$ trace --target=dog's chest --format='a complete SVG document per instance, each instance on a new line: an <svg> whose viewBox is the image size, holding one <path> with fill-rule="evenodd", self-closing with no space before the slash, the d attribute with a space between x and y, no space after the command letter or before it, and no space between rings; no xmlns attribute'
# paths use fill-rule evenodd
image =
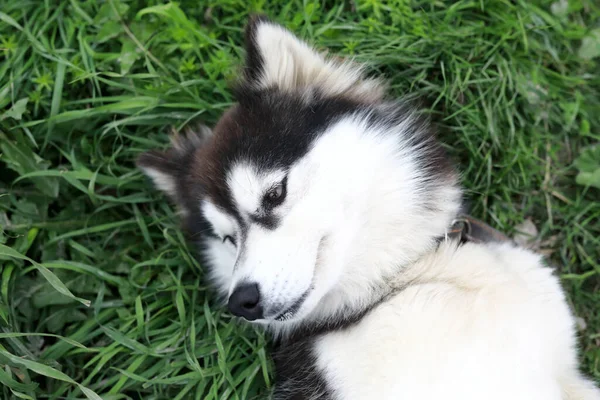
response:
<svg viewBox="0 0 600 400"><path fill-rule="evenodd" d="M532 353L510 341L511 332L492 332L494 327L486 323L473 322L471 299L451 295L455 289L442 284L430 284L406 290L389 301L381 304L357 323L343 329L328 332L283 349L277 366L280 379L279 399L345 399L453 399L559 399L560 395L552 382L540 381L526 365L531 362ZM503 317L496 314L493 319Z"/></svg>

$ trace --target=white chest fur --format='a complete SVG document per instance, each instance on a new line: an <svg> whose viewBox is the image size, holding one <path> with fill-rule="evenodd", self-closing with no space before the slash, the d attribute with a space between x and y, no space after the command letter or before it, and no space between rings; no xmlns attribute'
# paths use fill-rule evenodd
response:
<svg viewBox="0 0 600 400"><path fill-rule="evenodd" d="M401 278L399 284L411 282L408 287L377 307L357 324L345 330L326 334L316 341L314 350L317 356L317 365L337 399L412 399L493 399L530 400L599 399L599 394L590 383L582 379L577 370L573 320L558 281L533 253L506 245L482 245L468 244L458 248L450 244L443 244L439 251L410 268Z"/></svg>

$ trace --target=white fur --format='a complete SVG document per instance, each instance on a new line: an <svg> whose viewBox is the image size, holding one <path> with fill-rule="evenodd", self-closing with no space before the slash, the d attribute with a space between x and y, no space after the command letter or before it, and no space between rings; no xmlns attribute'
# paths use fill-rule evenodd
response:
<svg viewBox="0 0 600 400"><path fill-rule="evenodd" d="M210 275L210 279L218 293L222 296L228 295L234 268L238 253L236 248L231 242L222 240L227 236L230 236L237 240L240 235L236 220L221 210L208 200L204 200L201 204L201 209L205 218L211 223L214 233L219 238L207 237L203 242L204 253L207 258L210 265L215 267L209 269Z"/></svg>
<svg viewBox="0 0 600 400"><path fill-rule="evenodd" d="M304 42L299 40L290 32L281 26L267 22L263 22L257 27L256 42L264 61L264 72L256 84L260 89L275 86L284 91L317 89L326 95L345 95L362 99L368 101L374 101L379 99L383 96L384 86L379 80L363 78L362 66L354 65L349 62L339 62L327 59L315 51Z"/></svg>
<svg viewBox="0 0 600 400"><path fill-rule="evenodd" d="M229 243L225 243L219 238L206 238L203 244L205 257L206 257L210 267L208 271L210 280L220 297L225 298L229 293L229 289L237 256L237 252L234 246Z"/></svg>
<svg viewBox="0 0 600 400"><path fill-rule="evenodd" d="M210 220L214 233L222 239L228 236L235 238L239 235L239 229L235 220L235 219L217 207L209 200L204 200L201 204L201 208L204 216L209 222Z"/></svg>
<svg viewBox="0 0 600 400"><path fill-rule="evenodd" d="M145 175L149 177L157 188L166 193L170 196L174 196L176 192L176 184L172 176L157 169L149 167L141 167L141 168Z"/></svg>
<svg viewBox="0 0 600 400"><path fill-rule="evenodd" d="M319 367L335 390L335 399L431 399L592 400L600 399L599 391L577 373L577 359L573 320L558 281L533 253L508 245L482 245L470 244L457 248L455 244L445 243L437 251L423 258L408 268L392 284L401 289L394 297L380 305L356 325L343 331L326 334L315 344Z"/></svg>
<svg viewBox="0 0 600 400"><path fill-rule="evenodd" d="M267 191L282 180L285 175L285 171L270 171L269 173L259 172L254 166L243 163L237 163L228 174L228 184L232 191L233 198L239 208L246 214L253 213L258 209L264 195Z"/></svg>

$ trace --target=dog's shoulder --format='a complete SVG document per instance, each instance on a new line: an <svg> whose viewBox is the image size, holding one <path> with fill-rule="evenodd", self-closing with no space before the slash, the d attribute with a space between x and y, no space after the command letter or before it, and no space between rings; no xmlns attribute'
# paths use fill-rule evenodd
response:
<svg viewBox="0 0 600 400"><path fill-rule="evenodd" d="M511 397L509 392L503 392L503 381L522 382L521 393L532 398L553 398L553 390L559 390L553 382L537 382L535 369L515 370L514 365L554 365L573 362L574 351L567 350L560 355L555 349L573 349L574 339L571 334L572 317L557 279L538 255L510 244L483 244L444 242L439 248L399 275L396 282L397 292L376 306L357 323L344 329L326 333L314 340L311 351L316 360L316 368L328 388L340 398L390 398L391 394L409 398L445 398L444 387L454 386L461 398L486 398L490 387L499 387L497 398ZM434 378L448 383L432 386L426 383ZM543 384L548 392L540 393L536 388ZM546 332L565 332L549 337ZM510 390L520 385L516 382Z"/></svg>

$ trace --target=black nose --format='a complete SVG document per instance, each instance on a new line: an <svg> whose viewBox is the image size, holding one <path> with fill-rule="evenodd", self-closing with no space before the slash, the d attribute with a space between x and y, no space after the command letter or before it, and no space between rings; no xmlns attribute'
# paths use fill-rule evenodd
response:
<svg viewBox="0 0 600 400"><path fill-rule="evenodd" d="M250 321L263 318L263 310L260 301L260 294L258 285L254 283L247 283L237 286L229 298L228 303L228 307L231 313L237 316L243 317Z"/></svg>

